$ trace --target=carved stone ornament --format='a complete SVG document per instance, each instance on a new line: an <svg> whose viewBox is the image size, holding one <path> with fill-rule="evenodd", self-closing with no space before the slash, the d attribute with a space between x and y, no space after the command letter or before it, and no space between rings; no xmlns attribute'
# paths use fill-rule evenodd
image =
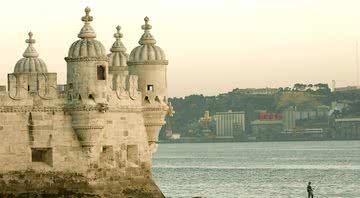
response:
<svg viewBox="0 0 360 198"><path fill-rule="evenodd" d="M98 106L98 110L103 113L104 113L109 110L108 104L103 103L99 103Z"/></svg>
<svg viewBox="0 0 360 198"><path fill-rule="evenodd" d="M116 93L118 98L121 99L125 99L129 97L129 96L126 89L126 77L121 75L118 75L116 81L117 79L117 84Z"/></svg>
<svg viewBox="0 0 360 198"><path fill-rule="evenodd" d="M138 96L139 95L138 90L138 77L133 75L130 75L129 78L129 95L131 99L135 100Z"/></svg>
<svg viewBox="0 0 360 198"><path fill-rule="evenodd" d="M168 106L167 114L171 117L173 117L173 116L175 113L174 109L171 103L169 101Z"/></svg>

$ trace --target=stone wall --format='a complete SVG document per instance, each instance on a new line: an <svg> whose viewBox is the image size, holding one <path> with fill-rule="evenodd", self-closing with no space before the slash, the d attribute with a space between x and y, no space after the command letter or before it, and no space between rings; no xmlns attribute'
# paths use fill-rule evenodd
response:
<svg viewBox="0 0 360 198"><path fill-rule="evenodd" d="M29 168L38 169L64 170L81 171L86 170L88 166L86 157L83 152L77 136L72 126L71 115L63 111L50 111L46 112L30 111L22 111L18 112L0 112L0 137L2 140L0 147L0 164L2 171L15 170L24 170ZM108 168L145 167L150 170L151 153L148 146L146 133L144 125L143 117L141 112L105 112L105 126L98 141L100 158L96 160L98 165L103 165ZM44 149L46 148L52 149L52 157L51 164L45 163L32 162L32 149ZM131 156L127 153L131 151ZM130 156L130 161L127 160Z"/></svg>

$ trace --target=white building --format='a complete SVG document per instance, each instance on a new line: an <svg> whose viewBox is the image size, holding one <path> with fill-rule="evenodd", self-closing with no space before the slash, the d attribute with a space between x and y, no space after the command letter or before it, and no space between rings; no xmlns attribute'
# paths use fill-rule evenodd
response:
<svg viewBox="0 0 360 198"><path fill-rule="evenodd" d="M231 111L227 112L217 112L214 118L216 122L216 136L219 138L233 138L236 133L240 133L245 130L245 112L241 111L242 112L234 112Z"/></svg>

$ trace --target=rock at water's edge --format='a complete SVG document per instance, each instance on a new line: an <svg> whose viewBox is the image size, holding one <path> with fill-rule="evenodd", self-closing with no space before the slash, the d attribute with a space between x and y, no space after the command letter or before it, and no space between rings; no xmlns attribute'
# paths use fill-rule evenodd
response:
<svg viewBox="0 0 360 198"><path fill-rule="evenodd" d="M152 179L145 179L141 178L137 179L105 180L91 180L80 174L74 173L66 173L50 172L42 173L30 171L25 171L23 172L17 171L4 174L0 174L0 198L74 198L124 198L128 197L135 198L165 198L165 197Z"/></svg>

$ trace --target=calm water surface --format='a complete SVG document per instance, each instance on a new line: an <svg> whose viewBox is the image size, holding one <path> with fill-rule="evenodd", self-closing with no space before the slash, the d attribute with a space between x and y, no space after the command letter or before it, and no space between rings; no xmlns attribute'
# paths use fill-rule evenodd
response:
<svg viewBox="0 0 360 198"><path fill-rule="evenodd" d="M332 198L360 198L360 141L330 141L328 142L277 142L255 143L210 143L188 144L160 144L158 151L154 156L153 167L154 180L158 184L165 195L172 198L201 196L202 197L232 198L243 197L264 197L306 198L306 185L308 181L312 181L315 192L315 197Z"/></svg>

